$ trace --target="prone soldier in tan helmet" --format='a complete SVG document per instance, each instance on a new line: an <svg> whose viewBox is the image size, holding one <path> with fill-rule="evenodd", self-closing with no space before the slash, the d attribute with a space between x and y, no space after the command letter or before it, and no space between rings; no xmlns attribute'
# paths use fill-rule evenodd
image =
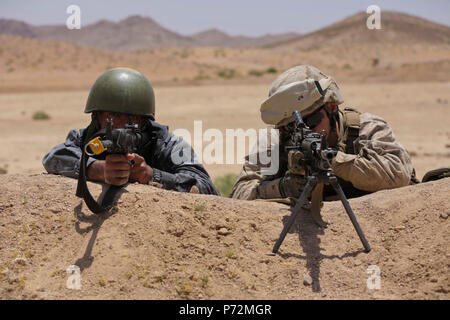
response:
<svg viewBox="0 0 450 320"><path fill-rule="evenodd" d="M390 126L381 117L368 113L361 113L354 109L346 108L341 110L338 106L344 101L336 82L316 68L309 65L300 65L285 71L271 85L268 98L261 104L261 118L266 124L273 125L279 130L279 162L278 171L271 175L265 175L261 170L264 166L257 161L253 164L251 160L259 158L247 156L241 173L233 188L231 196L237 199L275 199L298 198L307 182L302 169L292 167L288 160L288 152L285 148L294 129L293 111L298 110L307 126L315 132L326 134L328 145L338 151L331 164L332 171L338 178L339 183L347 197L355 197L381 190L401 187L416 183L415 172L409 155L404 147L398 143ZM335 191L326 185L323 191L324 199L335 199Z"/></svg>

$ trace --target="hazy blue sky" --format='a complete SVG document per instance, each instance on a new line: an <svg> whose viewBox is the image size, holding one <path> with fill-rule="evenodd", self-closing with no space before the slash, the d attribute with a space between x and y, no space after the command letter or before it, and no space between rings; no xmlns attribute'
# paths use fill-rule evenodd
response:
<svg viewBox="0 0 450 320"><path fill-rule="evenodd" d="M371 1L359 0L328 1L270 0L131 0L125 1L107 0L0 0L0 18L18 19L35 25L50 24L64 24L68 16L65 9L71 4L75 4L81 7L81 26L103 19L119 21L133 14L151 17L163 26L171 30L185 35L211 28L218 28L233 35L241 34L254 36L269 33L278 33L292 31L303 33L315 30L340 20L359 11L365 11L368 6L372 4L380 6L381 10L395 10L419 16L443 24L450 25L450 0L375 0Z"/></svg>

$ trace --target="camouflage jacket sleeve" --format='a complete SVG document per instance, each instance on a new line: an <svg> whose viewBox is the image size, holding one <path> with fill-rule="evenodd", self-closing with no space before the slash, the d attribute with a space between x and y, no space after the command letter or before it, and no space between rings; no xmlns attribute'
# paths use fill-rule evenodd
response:
<svg viewBox="0 0 450 320"><path fill-rule="evenodd" d="M260 140L251 153L251 155L246 156L243 168L231 192L231 197L237 199L249 200L260 199L278 199L283 198L280 191L280 178L275 176L278 171L278 167L279 161L271 161L266 165L260 164L260 154L273 155L272 159L279 156L278 133L270 138L269 137L270 135L262 137L265 141ZM271 170L270 176L266 175L267 170ZM272 140L274 143L270 143Z"/></svg>
<svg viewBox="0 0 450 320"><path fill-rule="evenodd" d="M380 117L367 113L360 114L360 129L359 136L355 141L355 155L339 152L333 162L332 167L334 173L341 178L352 183L354 187L361 190L373 192L378 190L395 188L405 186L409 184L413 170L413 166L410 158L405 148L396 141L394 134L390 126Z"/></svg>
<svg viewBox="0 0 450 320"><path fill-rule="evenodd" d="M246 156L245 164L232 190L231 197L237 199L247 200L262 199L279 199L284 198L280 190L280 182L281 178L265 179L261 171L262 166L259 164L252 164Z"/></svg>
<svg viewBox="0 0 450 320"><path fill-rule="evenodd" d="M262 180L262 176L258 165L249 163L248 158L246 158L245 163L241 172L233 188L231 193L231 197L236 199L251 200L258 198L257 192L257 188Z"/></svg>
<svg viewBox="0 0 450 320"><path fill-rule="evenodd" d="M196 161L195 154L190 145L167 131L167 127L152 122L154 132L157 139L142 153L148 165L152 167L155 172L160 171L163 188L183 192L189 192L194 185L198 188L200 193L219 195L219 193L212 182L208 174L202 165ZM70 131L65 142L54 147L43 159L43 165L48 173L63 175L74 178L78 178L81 155L81 137L85 129L81 129L78 133L75 129ZM177 162L172 161L172 155L182 150L192 156L187 160L184 156ZM104 159L105 155L103 154L94 158L89 156L87 163L87 167L96 160Z"/></svg>

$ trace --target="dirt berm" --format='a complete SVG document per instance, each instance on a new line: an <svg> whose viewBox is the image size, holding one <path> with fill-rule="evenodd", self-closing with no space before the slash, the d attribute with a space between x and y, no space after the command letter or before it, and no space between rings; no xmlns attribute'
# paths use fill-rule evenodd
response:
<svg viewBox="0 0 450 320"><path fill-rule="evenodd" d="M282 245L278 256L268 256L290 212L286 205L256 201L238 201L222 197L178 193L142 185L128 185L111 213L97 216L91 213L80 199L75 196L76 180L57 176L40 174L36 175L0 175L0 299L300 299L450 299L449 269L450 253L449 249L450 179L384 191L349 201L373 250L366 254L340 201L326 203L323 208L324 219L331 223L327 229L316 227L308 213L301 214ZM77 284L66 270L74 264L80 268L80 290L67 289ZM95 196L101 192L101 185L89 184ZM375 278L377 269L380 273L379 283Z"/></svg>

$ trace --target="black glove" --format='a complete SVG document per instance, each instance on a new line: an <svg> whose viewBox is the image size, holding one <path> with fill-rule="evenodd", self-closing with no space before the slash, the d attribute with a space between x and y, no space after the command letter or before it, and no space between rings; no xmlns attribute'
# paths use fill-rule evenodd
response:
<svg viewBox="0 0 450 320"><path fill-rule="evenodd" d="M286 197L299 198L307 182L307 180L304 175L299 175L293 174L289 171L287 171L282 179L281 178L280 185L280 193L281 193L283 197L288 198Z"/></svg>

